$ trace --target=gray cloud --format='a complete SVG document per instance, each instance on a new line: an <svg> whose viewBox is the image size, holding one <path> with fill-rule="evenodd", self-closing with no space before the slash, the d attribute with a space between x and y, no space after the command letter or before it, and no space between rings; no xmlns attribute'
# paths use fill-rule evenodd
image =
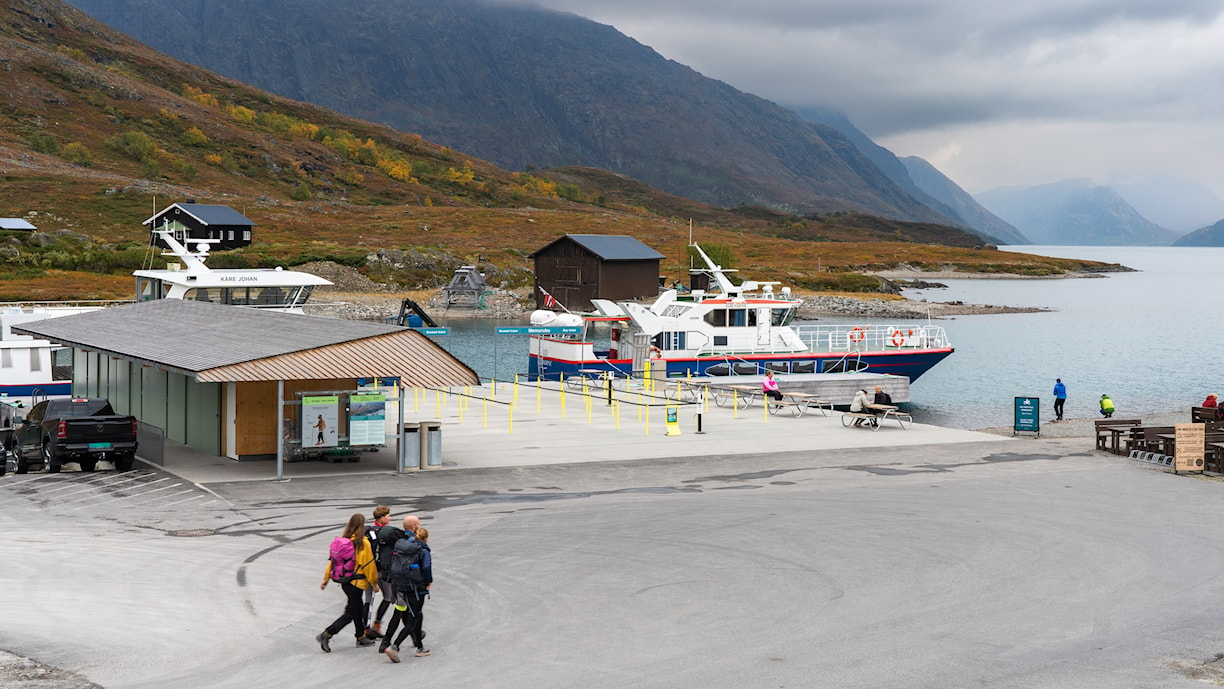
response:
<svg viewBox="0 0 1224 689"><path fill-rule="evenodd" d="M1034 0L1024 3L987 3L980 0L864 0L850 4L841 0L617 0L539 0L537 5L570 12L610 25L668 57L737 88L791 107L824 106L842 110L869 135L903 155L919 155L973 177L957 181L972 189L1000 184L1039 183L1075 176L1102 178L1115 174L1119 149L1147 158L1128 162L1135 169L1196 174L1220 195L1224 195L1224 173L1202 160L1204 140L1224 139L1214 122L1224 107L1224 4L1216 0ZM1044 163L1022 154L1025 149L1049 154Z"/></svg>

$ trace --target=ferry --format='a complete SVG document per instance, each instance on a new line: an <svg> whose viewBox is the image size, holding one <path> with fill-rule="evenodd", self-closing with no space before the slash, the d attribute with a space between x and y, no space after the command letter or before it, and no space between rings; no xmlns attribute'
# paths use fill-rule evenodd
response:
<svg viewBox="0 0 1224 689"><path fill-rule="evenodd" d="M158 299L183 299L277 310L289 313L300 313L316 287L331 285L329 280L307 273L276 268L258 269L213 269L206 266L210 245L219 240L187 238L183 230L167 229L154 229L155 243L169 247L162 255L178 259L182 263L170 263L166 269L135 270L137 302ZM194 251L186 245L194 243Z"/></svg>
<svg viewBox="0 0 1224 689"><path fill-rule="evenodd" d="M179 260L164 269L134 270L137 302L158 299L185 299L300 313L316 287L333 284L327 280L308 273L280 269L211 269L206 264L210 246L219 240L189 238L182 228L152 230L156 242L168 248L162 255ZM0 305L0 397L15 403L32 404L43 398L71 395L72 377L71 351L50 342L12 333L11 326L32 321L85 312L127 302L98 302L93 305L11 304Z"/></svg>
<svg viewBox="0 0 1224 689"><path fill-rule="evenodd" d="M609 371L618 376L641 375L649 361L651 374L671 377L698 376L706 377L759 376L770 370L777 374L861 373L901 375L913 382L954 351L943 328L935 325L791 325L801 303L786 286L775 294L775 282L746 281L735 285L727 274L735 271L716 265L699 246L693 245L706 267L690 271L707 274L716 290L693 290L685 295L676 289L663 290L652 304L592 299L595 313L583 314L537 310L531 315L531 324L549 332L529 336L529 376L550 379ZM609 348L598 350L590 335L591 325L600 322L610 323ZM556 333L564 327L576 332Z"/></svg>

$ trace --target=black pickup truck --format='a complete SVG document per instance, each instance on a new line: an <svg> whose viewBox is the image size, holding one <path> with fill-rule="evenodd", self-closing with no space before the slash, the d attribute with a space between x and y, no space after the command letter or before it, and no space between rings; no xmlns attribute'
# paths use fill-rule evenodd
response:
<svg viewBox="0 0 1224 689"><path fill-rule="evenodd" d="M137 423L135 417L115 414L108 400L101 398L59 398L42 401L32 407L22 423L13 430L11 448L15 457L17 474L26 473L31 466L41 465L49 473L58 473L65 462L78 462L84 471L93 471L99 459L112 460L118 471L126 471L132 468L137 445Z"/></svg>

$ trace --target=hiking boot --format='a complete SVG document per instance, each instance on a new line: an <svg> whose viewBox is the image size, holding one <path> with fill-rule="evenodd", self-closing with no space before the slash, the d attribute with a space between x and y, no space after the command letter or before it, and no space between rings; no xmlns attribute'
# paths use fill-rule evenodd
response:
<svg viewBox="0 0 1224 689"><path fill-rule="evenodd" d="M321 634L316 635L315 639L320 645L323 652L330 653L331 651L329 643L330 639L334 636L329 632L325 630Z"/></svg>
<svg viewBox="0 0 1224 689"><path fill-rule="evenodd" d="M415 657L425 657L430 655L430 650L425 648L418 648L415 654Z"/></svg>
<svg viewBox="0 0 1224 689"><path fill-rule="evenodd" d="M372 629L377 636L380 637L382 636L382 624L381 620L379 620L374 622L371 626Z"/></svg>
<svg viewBox="0 0 1224 689"><path fill-rule="evenodd" d="M398 645L393 645L384 650L384 652L392 663L400 663L399 650Z"/></svg>
<svg viewBox="0 0 1224 689"><path fill-rule="evenodd" d="M356 646L359 647L374 645L375 640L367 637L365 635L361 635L356 637Z"/></svg>
<svg viewBox="0 0 1224 689"><path fill-rule="evenodd" d="M385 653L391 645L391 640L385 636L379 645L378 650L379 653Z"/></svg>
<svg viewBox="0 0 1224 689"><path fill-rule="evenodd" d="M365 637L372 640L376 640L384 636L372 627L366 629L365 633Z"/></svg>

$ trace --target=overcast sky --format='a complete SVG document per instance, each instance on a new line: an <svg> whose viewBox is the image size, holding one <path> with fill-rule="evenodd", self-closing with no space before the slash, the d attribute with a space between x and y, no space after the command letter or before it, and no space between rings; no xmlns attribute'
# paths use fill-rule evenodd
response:
<svg viewBox="0 0 1224 689"><path fill-rule="evenodd" d="M842 110L862 131L900 156L924 157L972 194L999 186L1038 184L1083 177L1111 185L1151 175L1177 176L1202 183L1224 198L1224 2L1213 0L1031 0L1013 3L967 0L535 0L541 6L568 11L614 27L663 55L740 89L793 108L817 104Z"/></svg>

